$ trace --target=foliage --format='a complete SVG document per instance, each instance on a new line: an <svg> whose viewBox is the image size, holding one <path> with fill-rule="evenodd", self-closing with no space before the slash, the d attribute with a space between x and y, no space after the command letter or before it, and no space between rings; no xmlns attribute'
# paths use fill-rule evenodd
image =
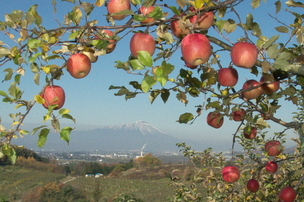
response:
<svg viewBox="0 0 304 202"><path fill-rule="evenodd" d="M68 59L72 55L79 52L93 52L95 57L111 53L109 46L120 43L122 39L133 31L149 33L154 37L158 54L154 55L143 49L137 57L131 56L125 61L116 61L117 68L140 78L129 82L130 87L111 85L108 89L117 91L114 95L123 96L127 100L142 94L148 94L151 104L159 97L165 103L174 95L178 101L187 105L194 99L199 99L201 104L196 107L195 113L188 112L181 115L178 122L182 124L192 124L196 119L207 111L215 111L221 118L232 119L231 113L238 108L246 108L246 115L240 122L232 138L232 158L225 161L221 155L210 157L210 151L205 151L200 158L188 145L180 144L183 154L189 157L197 168L197 174L209 172L205 187L208 192L208 201L225 200L272 200L283 186L290 185L299 193L303 192L304 137L303 112L304 97L303 66L303 16L298 9L303 8L303 3L290 0L284 4L279 0L272 2L275 15L269 14L269 18L275 21L270 34L266 33L271 26L263 27L258 18L250 13L243 16L239 10L249 1L235 0L196 0L192 1L178 0L165 5L163 1L147 0L143 1L131 0L132 10L127 9L116 13L106 15L107 25L99 26L99 19L90 19L91 14L97 10L109 6L109 1L97 0L93 3L71 0L59 2L52 0L55 13L62 3L70 3L71 9L64 17L64 21L51 29L38 12L38 5L33 5L26 11L15 10L4 15L4 20L0 22L0 31L7 36L6 41L0 41L0 66L5 74L3 80L6 87L1 87L0 94L3 103L10 104L19 112L7 115L13 120L10 129L0 125L0 158L4 161L8 160L14 164L17 158L17 152L11 143L11 139L30 134L37 134L39 138L37 145L43 148L52 127L59 134L61 139L69 143L72 127L61 127L59 119L75 120L68 109L56 110L57 104L48 107L41 121L50 123L51 127L44 125L34 128L31 132L23 129L23 124L34 105L46 104L42 94L45 88L64 78ZM237 90L237 86L225 87L219 85L217 73L220 68L232 66L233 62L227 60L234 45L238 40L254 44L258 50L259 54L254 66L247 71L249 77L264 77L265 81L247 89ZM183 45L182 36L193 33L205 35L212 46L212 51L208 56L208 60L195 67L185 63L186 58L183 54L179 64L173 65L174 56L178 54L179 47ZM296 149L292 154L285 152L275 157L268 156L263 147L268 140L279 140L284 146L288 130L297 134L298 138L294 139ZM238 165L242 170L241 180L234 184L225 184L219 175L221 168L228 164ZM189 187L179 184L176 198L186 196L183 200L200 200L202 196L197 191L195 183L203 179L194 174L194 183ZM189 20L194 16L200 17L209 12L215 13L215 21L209 29L200 28ZM32 100L25 99L23 95L28 89L22 89L22 83L28 75L33 76L33 85L39 86L40 91L35 93ZM249 176L259 179L263 186L257 194L249 194L241 188ZM270 159L280 163L279 173L273 176L264 175L262 171L265 161ZM246 139L241 133L255 126L260 134L253 140ZM277 91L269 93L262 89L274 82L279 82L281 88ZM270 139L266 135L270 125L279 125L285 129L275 132ZM288 109L293 105L291 122L286 116L280 117L278 111ZM172 21L177 21L182 34L175 38L171 25ZM137 12L140 6L149 6L154 5L153 11L146 15ZM255 99L247 99L244 93L252 90L259 90L260 94ZM234 149L235 142L241 143L245 154L236 155ZM261 0L251 0L252 9L260 9ZM118 15L130 18L121 25L115 20ZM151 157L142 162L150 165L157 164ZM125 168L118 166L111 172L118 174ZM114 30L114 35L105 34L106 29ZM100 169L91 164L90 173ZM149 23L142 23L147 19L153 20ZM289 16L285 23L282 16ZM32 74L24 74L29 69ZM298 200L302 197L298 193Z"/></svg>
<svg viewBox="0 0 304 202"><path fill-rule="evenodd" d="M140 168L151 167L158 166L162 165L162 162L158 158L154 156L150 153L147 154L141 157L136 158L134 161L134 163L135 167Z"/></svg>

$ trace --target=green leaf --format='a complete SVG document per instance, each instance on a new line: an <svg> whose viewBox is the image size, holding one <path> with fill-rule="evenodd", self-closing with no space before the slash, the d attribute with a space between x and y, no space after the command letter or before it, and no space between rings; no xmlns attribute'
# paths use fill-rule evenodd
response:
<svg viewBox="0 0 304 202"><path fill-rule="evenodd" d="M7 156L12 164L14 165L16 161L17 158L15 150L10 145L6 144L4 144L1 149L3 154L7 155Z"/></svg>
<svg viewBox="0 0 304 202"><path fill-rule="evenodd" d="M280 35L275 35L277 36L272 36L263 46L264 49L266 49L270 46L278 39Z"/></svg>
<svg viewBox="0 0 304 202"><path fill-rule="evenodd" d="M71 40L77 38L77 37L79 34L79 30L77 31L75 31L70 34L68 39Z"/></svg>
<svg viewBox="0 0 304 202"><path fill-rule="evenodd" d="M7 93L3 91L0 91L0 96L7 97L8 97Z"/></svg>
<svg viewBox="0 0 304 202"><path fill-rule="evenodd" d="M132 15L135 13L131 10L125 9L127 10L123 10L119 12L111 14L111 16L124 15Z"/></svg>
<svg viewBox="0 0 304 202"><path fill-rule="evenodd" d="M156 1L157 0L144 0L142 6L147 7L153 6Z"/></svg>
<svg viewBox="0 0 304 202"><path fill-rule="evenodd" d="M253 9L254 7L254 9L258 7L259 7L260 3L260 0L252 0L251 5Z"/></svg>
<svg viewBox="0 0 304 202"><path fill-rule="evenodd" d="M41 148L43 147L47 140L47 137L50 131L50 129L46 128L45 128L41 130L38 135L39 139L38 140L37 146Z"/></svg>
<svg viewBox="0 0 304 202"><path fill-rule="evenodd" d="M25 130L20 130L19 133L21 135L27 135L29 132Z"/></svg>
<svg viewBox="0 0 304 202"><path fill-rule="evenodd" d="M158 90L156 91L152 91L149 96L150 103L153 104L154 100L157 98L160 93Z"/></svg>
<svg viewBox="0 0 304 202"><path fill-rule="evenodd" d="M90 15L91 12L93 11L94 7L91 3L85 2L81 2L80 6L81 4L81 6L85 12L87 16Z"/></svg>
<svg viewBox="0 0 304 202"><path fill-rule="evenodd" d="M10 68L8 68L2 71L7 73L6 74L4 80L5 81L7 81L11 79L14 72L14 70Z"/></svg>
<svg viewBox="0 0 304 202"><path fill-rule="evenodd" d="M36 53L29 58L29 62L32 63L40 56L42 55L42 52L37 52L39 53Z"/></svg>
<svg viewBox="0 0 304 202"><path fill-rule="evenodd" d="M63 108L59 110L59 114L61 115L68 114L70 111L67 109Z"/></svg>
<svg viewBox="0 0 304 202"><path fill-rule="evenodd" d="M153 85L157 84L156 83L155 79L151 76L145 76L145 77L142 82L141 84L142 90L143 92L147 93Z"/></svg>
<svg viewBox="0 0 304 202"><path fill-rule="evenodd" d="M282 26L275 27L276 30L281 33L288 33L289 31L287 27L283 26Z"/></svg>
<svg viewBox="0 0 304 202"><path fill-rule="evenodd" d="M34 135L38 130L42 128L47 127L47 125L42 125L42 126L34 128L32 131L31 135Z"/></svg>
<svg viewBox="0 0 304 202"><path fill-rule="evenodd" d="M140 70L145 69L145 68L141 62L137 59L134 59L129 61L131 66L133 70Z"/></svg>
<svg viewBox="0 0 304 202"><path fill-rule="evenodd" d="M194 115L191 113L185 113L181 115L180 116L178 122L181 123L187 124L188 122L194 119Z"/></svg>
<svg viewBox="0 0 304 202"><path fill-rule="evenodd" d="M166 103L170 95L170 91L166 90L164 90L163 92L162 90L161 97L164 103Z"/></svg>
<svg viewBox="0 0 304 202"><path fill-rule="evenodd" d="M75 3L75 0L63 0L61 1L66 1L71 3Z"/></svg>
<svg viewBox="0 0 304 202"><path fill-rule="evenodd" d="M75 124L76 120L75 118L72 118L74 117L69 114L63 114L62 117L63 118L71 120L72 120Z"/></svg>
<svg viewBox="0 0 304 202"><path fill-rule="evenodd" d="M36 85L39 85L40 83L40 73L36 73L35 75L34 73L34 81Z"/></svg>
<svg viewBox="0 0 304 202"><path fill-rule="evenodd" d="M151 55L146 51L138 51L138 60L144 65L148 67L151 67L153 65L153 61Z"/></svg>
<svg viewBox="0 0 304 202"><path fill-rule="evenodd" d="M275 2L276 8L276 13L278 13L281 9L281 1L279 0Z"/></svg>
<svg viewBox="0 0 304 202"><path fill-rule="evenodd" d="M70 138L70 134L73 129L74 128L68 127L64 127L60 132L60 138L65 141L69 144Z"/></svg>

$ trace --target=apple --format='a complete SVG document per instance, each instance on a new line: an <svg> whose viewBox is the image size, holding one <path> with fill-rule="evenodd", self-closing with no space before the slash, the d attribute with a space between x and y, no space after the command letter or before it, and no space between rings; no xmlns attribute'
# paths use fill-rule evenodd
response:
<svg viewBox="0 0 304 202"><path fill-rule="evenodd" d="M94 55L94 51L92 50L88 50L90 51L83 51L82 53L86 55L90 60L91 63L95 63L98 59L98 58L99 57Z"/></svg>
<svg viewBox="0 0 304 202"><path fill-rule="evenodd" d="M198 18L198 15L194 15L189 18L190 22L193 24L194 28L199 28L203 30L205 30L209 29L212 25L214 21L214 15L213 11L210 11L203 14ZM189 9L190 11L195 12L196 12L194 7L192 5ZM203 7L200 9L199 10L203 9Z"/></svg>
<svg viewBox="0 0 304 202"><path fill-rule="evenodd" d="M130 41L130 48L131 54L135 57L139 56L137 51L147 51L151 56L154 54L156 47L155 41L153 37L149 34L143 33L135 33L132 37Z"/></svg>
<svg viewBox="0 0 304 202"><path fill-rule="evenodd" d="M191 69L195 69L199 66L197 65L191 65L185 62L185 66Z"/></svg>
<svg viewBox="0 0 304 202"><path fill-rule="evenodd" d="M117 13L124 10L130 10L131 7L130 2L129 0L109 0L108 4L107 5L107 10L109 15L111 15L115 13ZM112 16L114 20L121 20L125 18L127 16L125 15L114 15Z"/></svg>
<svg viewBox="0 0 304 202"><path fill-rule="evenodd" d="M223 68L219 69L217 76L218 76L218 81L221 86L225 86L229 87L234 86L237 84L238 80L238 73L236 69L231 67L227 67L229 68Z"/></svg>
<svg viewBox="0 0 304 202"><path fill-rule="evenodd" d="M224 120L224 118L222 114L218 112L210 112L207 116L207 124L211 126L212 127L216 128L216 129L220 128L223 124Z"/></svg>
<svg viewBox="0 0 304 202"><path fill-rule="evenodd" d="M65 102L65 93L62 87L55 85L51 85L46 87L45 87L41 96L44 100L44 103L42 104L44 108L48 109L49 106L54 105L58 105L53 109L56 110L61 109Z"/></svg>
<svg viewBox="0 0 304 202"><path fill-rule="evenodd" d="M71 55L67 62L67 70L70 74L73 77L77 79L83 78L88 75L91 69L91 62L89 58L89 57L82 53L78 53Z"/></svg>
<svg viewBox="0 0 304 202"><path fill-rule="evenodd" d="M248 139L254 139L256 137L257 133L257 129L256 127L252 127L248 126L244 129L243 133L244 137Z"/></svg>
<svg viewBox="0 0 304 202"><path fill-rule="evenodd" d="M277 172L278 168L278 164L274 161L268 161L265 166L266 171L269 173L273 174Z"/></svg>
<svg viewBox="0 0 304 202"><path fill-rule="evenodd" d="M102 30L102 34L101 32L102 38L99 37L101 36L96 36L95 39L99 39L104 40L109 42L108 47L107 45L106 52L107 54L113 52L116 46L116 40L114 40L115 35L112 31L108 30L104 29L106 30Z"/></svg>
<svg viewBox="0 0 304 202"><path fill-rule="evenodd" d="M234 121L240 121L244 120L244 119L246 115L246 111L242 108L238 108L234 110L231 114L231 117L232 115Z"/></svg>
<svg viewBox="0 0 304 202"><path fill-rule="evenodd" d="M175 20L171 21L170 25L171 31L173 35L179 38L183 38L184 37L188 34L190 33L189 27L188 29L185 25L187 23L182 19L177 19L179 20ZM180 16L175 15L174 14L173 18L176 18ZM181 16L180 17L184 16L183 15Z"/></svg>
<svg viewBox="0 0 304 202"><path fill-rule="evenodd" d="M222 177L225 182L227 182L231 183L235 182L239 179L240 175L240 170L235 166L225 166L222 170Z"/></svg>
<svg viewBox="0 0 304 202"><path fill-rule="evenodd" d="M280 154L282 152L283 148L280 142L278 141L273 140L268 142L265 145L265 150L269 156L276 156Z"/></svg>
<svg viewBox="0 0 304 202"><path fill-rule="evenodd" d="M271 94L275 92L279 89L280 85L280 82L278 81L269 82L265 83L266 82L264 77L261 77L260 82L260 83L264 85L261 86L263 91L267 94Z"/></svg>
<svg viewBox="0 0 304 202"><path fill-rule="evenodd" d="M258 191L259 190L259 186L260 186L258 181L254 179L250 179L247 183L247 188L249 191L254 193Z"/></svg>
<svg viewBox="0 0 304 202"><path fill-rule="evenodd" d="M262 87L258 87L254 88L256 86L259 86L260 84L259 82L253 79L249 80L247 80L243 85L242 89L248 91L243 91L242 94L243 97L249 100L252 99L254 99L261 95L263 92L261 88ZM251 89L250 91L246 89ZM254 89L252 89L251 88L252 88Z"/></svg>
<svg viewBox="0 0 304 202"><path fill-rule="evenodd" d="M231 57L233 64L239 67L246 68L248 69L253 67L255 64L257 60L258 54L258 50L255 45L247 42L237 42L232 46L231 53Z"/></svg>
<svg viewBox="0 0 304 202"><path fill-rule="evenodd" d="M211 48L209 39L204 35L202 34L197 33L193 34L189 34L182 39L181 44L181 50L184 61L188 64L192 66L197 66L208 61L209 58L211 54Z"/></svg>
<svg viewBox="0 0 304 202"><path fill-rule="evenodd" d="M297 197L297 193L296 192L292 187L288 186L289 187L284 187L279 193L278 195L280 202L291 202L295 201L296 197Z"/></svg>
<svg viewBox="0 0 304 202"><path fill-rule="evenodd" d="M147 7L141 6L139 9L139 14L143 14L142 15L146 17L146 18L145 20L139 22L143 24L144 24L153 22L154 20L153 18L149 17L147 17L146 16L154 10L154 6L151 6Z"/></svg>

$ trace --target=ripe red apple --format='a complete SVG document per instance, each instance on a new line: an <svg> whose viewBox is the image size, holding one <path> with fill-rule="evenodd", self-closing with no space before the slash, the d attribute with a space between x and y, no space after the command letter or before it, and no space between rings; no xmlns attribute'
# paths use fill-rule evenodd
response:
<svg viewBox="0 0 304 202"><path fill-rule="evenodd" d="M139 22L143 24L144 24L153 22L154 20L153 18L149 17L147 17L146 16L154 10L154 6L151 6L147 7L141 6L139 9L139 14L143 14L142 15L146 17L146 18L145 20Z"/></svg>
<svg viewBox="0 0 304 202"><path fill-rule="evenodd" d="M235 86L237 84L238 80L238 73L236 69L231 67L227 67L229 68L223 68L219 69L218 74L218 81L221 86Z"/></svg>
<svg viewBox="0 0 304 202"><path fill-rule="evenodd" d="M254 99L261 95L263 92L261 88L261 87L254 88L252 87L258 86L261 84L257 81L252 79L251 80L247 80L243 85L242 89L245 90L250 89L252 90L244 91L242 93L243 97L249 100L252 99ZM252 88L254 89L251 89Z"/></svg>
<svg viewBox="0 0 304 202"><path fill-rule="evenodd" d="M247 183L247 188L250 192L254 192L254 193L258 191L259 190L259 186L260 186L258 181L254 179L250 179Z"/></svg>
<svg viewBox="0 0 304 202"><path fill-rule="evenodd" d="M239 179L240 175L240 170L235 166L227 166L222 169L222 177L224 181L231 183L235 182Z"/></svg>
<svg viewBox="0 0 304 202"><path fill-rule="evenodd" d="M244 137L248 139L254 139L256 137L257 133L257 128L255 127L251 127L249 126L245 128L243 132Z"/></svg>
<svg viewBox="0 0 304 202"><path fill-rule="evenodd" d="M278 164L274 161L268 161L265 166L266 171L269 173L273 174L277 172L278 168Z"/></svg>
<svg viewBox="0 0 304 202"><path fill-rule="evenodd" d="M85 54L81 53L79 53L71 55L67 62L67 70L70 74L73 77L77 79L83 78L88 75L91 69L91 62L89 58Z"/></svg>
<svg viewBox="0 0 304 202"><path fill-rule="evenodd" d="M224 120L224 118L222 114L218 112L210 112L207 116L207 124L211 126L212 127L216 128L216 129L220 128L223 124Z"/></svg>
<svg viewBox="0 0 304 202"><path fill-rule="evenodd" d="M195 69L199 66L195 65L191 65L185 62L185 66L191 69Z"/></svg>
<svg viewBox="0 0 304 202"><path fill-rule="evenodd" d="M130 2L129 0L109 0L108 5L107 3L107 8L109 15L120 12L121 11L126 10L130 10L131 7ZM112 16L114 20L121 20L125 18L127 16L125 15L114 15Z"/></svg>
<svg viewBox="0 0 304 202"><path fill-rule="evenodd" d="M283 148L280 142L278 141L273 140L268 142L265 145L265 150L269 156L276 156L280 154L282 152Z"/></svg>
<svg viewBox="0 0 304 202"><path fill-rule="evenodd" d="M238 108L234 110L231 114L231 117L232 115L234 121L240 121L244 120L244 119L246 115L246 111L242 108Z"/></svg>
<svg viewBox="0 0 304 202"><path fill-rule="evenodd" d="M181 46L181 50L184 61L188 64L192 66L199 65L206 62L209 58L211 54L211 48L209 39L204 35L202 34L197 33L193 34L189 34L182 39Z"/></svg>
<svg viewBox="0 0 304 202"><path fill-rule="evenodd" d="M171 21L170 25L171 31L173 35L179 38L183 38L184 37L188 34L190 33L189 27L188 29L185 25L186 24L183 19L177 19L179 20L175 20ZM174 14L173 18L177 18L179 16L175 15Z"/></svg>
<svg viewBox="0 0 304 202"><path fill-rule="evenodd" d="M214 21L214 14L212 10L201 15L202 16L198 18L198 15L191 16L189 19L192 24L193 24L194 28L199 28L203 30L205 30L209 29L212 25ZM190 11L195 12L197 11L195 9L192 5L189 9ZM200 10L204 9L203 8L199 9Z"/></svg>
<svg viewBox="0 0 304 202"><path fill-rule="evenodd" d="M231 57L233 64L239 67L248 68L252 68L255 64L257 60L258 54L258 50L255 45L247 42L238 42L234 44L231 50Z"/></svg>
<svg viewBox="0 0 304 202"><path fill-rule="evenodd" d="M267 94L271 94L275 92L279 89L280 85L280 82L278 81L274 81L272 82L263 84L262 86L262 90ZM265 82L265 78L263 77L261 77L260 82L260 83L264 83Z"/></svg>
<svg viewBox="0 0 304 202"><path fill-rule="evenodd" d="M289 187L284 187L279 193L278 195L280 202L291 202L295 201L296 197L297 197L297 193L296 192L292 187L288 186Z"/></svg>
<svg viewBox="0 0 304 202"><path fill-rule="evenodd" d="M130 48L131 54L135 57L139 56L137 51L147 51L151 56L154 54L156 46L154 38L149 34L141 33L135 33L132 37L130 43Z"/></svg>
<svg viewBox="0 0 304 202"><path fill-rule="evenodd" d="M47 109L48 109L49 106L54 105L58 105L53 109L56 110L62 108L65 102L65 94L64 89L59 86L55 85L51 85L46 87L41 95L41 96L44 100L43 107Z"/></svg>

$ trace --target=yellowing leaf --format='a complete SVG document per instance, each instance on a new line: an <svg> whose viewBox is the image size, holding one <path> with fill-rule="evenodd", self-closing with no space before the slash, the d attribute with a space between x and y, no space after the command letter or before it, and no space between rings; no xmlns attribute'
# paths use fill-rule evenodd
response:
<svg viewBox="0 0 304 202"><path fill-rule="evenodd" d="M39 95L35 95L34 98L35 101L40 104L42 104L46 101Z"/></svg>
<svg viewBox="0 0 304 202"><path fill-rule="evenodd" d="M96 0L95 5L96 7L100 7L106 2L103 0Z"/></svg>

